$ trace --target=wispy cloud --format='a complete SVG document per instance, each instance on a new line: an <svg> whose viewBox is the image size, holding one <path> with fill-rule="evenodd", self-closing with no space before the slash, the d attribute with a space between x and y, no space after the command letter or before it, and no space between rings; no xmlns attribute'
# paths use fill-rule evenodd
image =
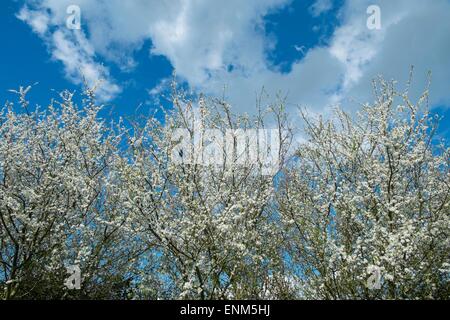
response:
<svg viewBox="0 0 450 320"><path fill-rule="evenodd" d="M333 4L331 0L316 0L310 8L311 14L316 17L332 9L333 8Z"/></svg>
<svg viewBox="0 0 450 320"><path fill-rule="evenodd" d="M21 20L29 24L34 32L40 36L46 44L51 54L52 58L62 63L64 67L65 76L70 80L76 84L83 84L85 81L89 86L93 86L101 82L96 93L98 98L102 101L107 101L113 99L122 89L111 79L109 70L95 59L96 52L82 30L73 30L55 25L55 20L47 10L31 10L25 5L16 16Z"/></svg>

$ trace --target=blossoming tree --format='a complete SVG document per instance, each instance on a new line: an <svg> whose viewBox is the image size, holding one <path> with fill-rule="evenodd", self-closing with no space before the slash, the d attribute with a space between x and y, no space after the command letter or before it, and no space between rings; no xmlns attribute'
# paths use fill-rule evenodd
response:
<svg viewBox="0 0 450 320"><path fill-rule="evenodd" d="M449 150L444 143L435 139L437 121L423 106L427 100L427 91L415 105L408 98L407 93L396 92L393 84L382 81L374 105L365 105L355 118L339 110L335 112L336 117L328 121L311 119L304 114L307 141L298 150L296 163L286 169L284 182L279 191L279 208L288 238L286 248L289 253L292 276L300 286L300 293L303 297L324 299L375 298L395 299L414 298L448 298L450 294L449 278L450 258L450 193Z"/></svg>
<svg viewBox="0 0 450 320"><path fill-rule="evenodd" d="M102 108L94 102L94 89L86 90L82 108L75 105L73 93L65 91L46 110L32 109L26 99L29 87L18 90L21 110L8 103L0 112L0 297L7 299L113 298L128 299L282 299L302 298L325 299L365 299L448 298L450 294L450 195L449 148L445 141L437 140L436 131L438 120L426 109L427 92L413 105L406 93L397 92L393 84L380 81L381 86L373 105L365 105L354 118L340 109L327 119L314 119L303 112L304 134L297 150L292 147L293 130L282 102L265 109L257 108L255 116L233 114L230 105L223 100L191 97L172 87L171 108L161 110L163 117L144 117L135 121L107 122L99 116ZM67 288L67 266L78 266L81 272L80 290Z"/></svg>

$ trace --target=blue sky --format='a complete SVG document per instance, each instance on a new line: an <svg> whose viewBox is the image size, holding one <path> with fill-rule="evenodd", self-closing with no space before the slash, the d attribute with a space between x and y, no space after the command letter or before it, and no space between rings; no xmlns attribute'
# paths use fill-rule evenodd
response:
<svg viewBox="0 0 450 320"><path fill-rule="evenodd" d="M62 89L79 90L82 76L91 84L99 78L104 80L98 97L119 115L131 115L152 107L160 93L165 90L175 68L179 81L194 91L214 95L222 95L225 86L225 94L237 111L248 112L253 109L256 94L263 86L272 97L279 92L287 96L289 110L294 116L297 105L305 106L315 113L325 114L337 103L351 112L355 110L358 102L371 101L370 81L379 74L398 80L400 87L406 82L410 66L415 65L414 85L411 91L413 97L418 96L426 84L428 69L433 72L431 102L436 111L447 116L450 103L450 0L386 0L382 1L348 0L229 0L225 2L217 0L131 0L127 1L61 0L5 0L0 3L0 40L2 44L0 68L0 98L2 102L16 99L6 90L39 82L30 95L34 102L44 105ZM81 13L81 30L73 30L66 27L68 5L78 5ZM367 8L374 4L380 8L381 29L372 30L367 27ZM443 133L450 122L445 120L441 129Z"/></svg>

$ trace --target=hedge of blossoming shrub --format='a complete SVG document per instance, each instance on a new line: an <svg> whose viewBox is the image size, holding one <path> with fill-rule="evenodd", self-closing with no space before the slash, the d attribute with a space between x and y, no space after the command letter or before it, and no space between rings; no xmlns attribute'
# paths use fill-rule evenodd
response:
<svg viewBox="0 0 450 320"><path fill-rule="evenodd" d="M311 118L303 111L302 143L293 146L294 128L281 102L259 111L256 116L234 115L226 101L201 98L197 101L173 89L172 108L158 118L148 117L134 121L107 121L99 115L103 108L95 103L94 90L86 90L82 106L75 105L73 93L65 92L44 111L31 107L26 98L27 88L19 89L20 107L8 104L0 111L0 297L7 299L272 299L448 299L450 295L450 181L448 144L435 136L438 120L426 110L426 92L416 104L382 80L381 89L373 104L364 106L355 117L337 109L328 120ZM182 129L190 139L200 132L200 146L210 143L203 134L209 127L222 133L265 129L270 125L279 130L278 147L279 170L266 174L260 161L239 161L239 155L232 147L219 162L171 162L173 155L185 158L189 150L180 150L177 130ZM67 265L78 265L82 274L80 290L69 290L65 285Z"/></svg>

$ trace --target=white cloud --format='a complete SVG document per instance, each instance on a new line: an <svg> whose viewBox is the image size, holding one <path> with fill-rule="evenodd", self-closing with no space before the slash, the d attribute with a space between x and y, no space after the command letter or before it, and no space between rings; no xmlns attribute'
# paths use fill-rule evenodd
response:
<svg viewBox="0 0 450 320"><path fill-rule="evenodd" d="M44 11L33 11L29 10L29 8L25 6L20 11L17 15L17 18L29 24L34 32L42 36L47 32L49 23L49 15Z"/></svg>
<svg viewBox="0 0 450 320"><path fill-rule="evenodd" d="M333 7L333 5L332 0L316 0L310 8L312 15L316 17L332 9Z"/></svg>
<svg viewBox="0 0 450 320"><path fill-rule="evenodd" d="M230 100L235 103L237 110L246 111L253 109L257 92L264 86L273 97L277 92L288 93L288 103L308 106L316 112L326 112L328 107L352 97L362 102L370 100L370 80L380 73L405 83L410 65L416 65L416 94L424 87L427 70L433 70L432 103L450 103L450 37L450 4L448 0L437 0L425 2L418 0L376 1L381 8L382 30L369 30L366 25L367 16L366 9L373 1L363 0L347 0L339 13L340 24L334 32L328 44L308 49L302 60L295 62L290 73L282 74L267 59L267 50L273 47L273 40L265 35L263 18L269 12L289 5L290 0L234 0L222 1L200 0L141 0L131 1L111 0L107 1L73 0L34 0L33 8L19 15L39 34L49 34L45 24L57 29L51 38L45 37L53 51L53 56L64 63L68 77L76 80L79 65L93 78L99 75L108 77L108 69L97 63L95 57L99 56L116 64L124 70L131 70L136 63L132 58L133 52L140 49L145 41L152 41L151 54L165 56L177 71L178 75L194 89L203 91L208 94L221 94L225 84ZM77 36L65 30L66 7L74 2L80 6L82 11L82 23L87 33L80 32ZM311 8L311 14L319 15L331 9L331 1L317 0ZM110 95L119 90L112 79L108 81ZM48 8L52 14L45 17ZM59 39L54 36L61 32Z"/></svg>
<svg viewBox="0 0 450 320"><path fill-rule="evenodd" d="M395 79L401 84L406 85L410 66L415 66L414 84L410 91L413 96L418 97L426 87L428 70L433 72L433 79L431 89L431 105L444 104L450 105L450 37L450 2L446 0L421 1L415 0L378 1L381 11L381 30L369 30L366 26L366 19L361 16L373 1L349 0L343 10L345 14L342 26L336 30L329 49L340 61L346 67L346 76L343 83L341 98L351 97L361 102L365 102L371 99L370 82L376 76L381 75L388 79Z"/></svg>
<svg viewBox="0 0 450 320"><path fill-rule="evenodd" d="M107 101L113 99L121 90L119 86L110 78L109 70L95 60L96 52L82 30L71 30L64 27L51 30L56 25L62 24L55 24L55 17L50 15L47 11L41 8L40 10L31 10L25 5L16 16L21 20L29 24L34 32L38 34L44 41L48 47L53 59L63 63L66 78L77 84L82 84L85 82L92 87L100 82L102 83L96 93L97 97L102 101Z"/></svg>
<svg viewBox="0 0 450 320"><path fill-rule="evenodd" d="M52 55L53 58L60 61L64 64L64 69L67 77L75 83L79 84L83 81L86 81L88 85L93 86L99 81L103 81L96 93L99 98L106 101L115 97L120 91L120 87L109 80L109 73L108 69L94 61L94 50L81 32L73 31L74 41L69 38L65 32L58 30L51 35Z"/></svg>

